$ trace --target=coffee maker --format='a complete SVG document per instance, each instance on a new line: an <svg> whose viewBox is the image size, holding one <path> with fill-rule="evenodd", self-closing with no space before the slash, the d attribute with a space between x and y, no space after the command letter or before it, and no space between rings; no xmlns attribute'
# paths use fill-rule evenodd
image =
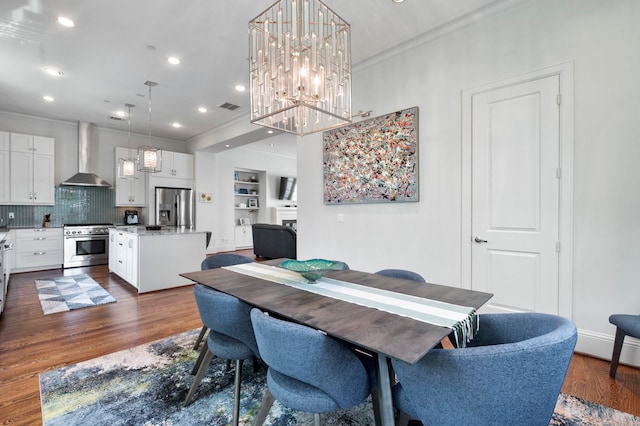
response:
<svg viewBox="0 0 640 426"><path fill-rule="evenodd" d="M139 219L137 210L125 210L124 215L124 223L127 225L135 225L139 224Z"/></svg>

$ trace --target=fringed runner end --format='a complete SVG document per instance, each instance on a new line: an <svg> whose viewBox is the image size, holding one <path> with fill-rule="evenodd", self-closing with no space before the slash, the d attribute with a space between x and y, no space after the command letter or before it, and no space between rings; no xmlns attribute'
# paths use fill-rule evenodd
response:
<svg viewBox="0 0 640 426"><path fill-rule="evenodd" d="M473 309L465 319L455 324L452 328L453 330L457 348L464 348L468 342L469 342L475 337L475 333L479 330L479 318L475 309Z"/></svg>

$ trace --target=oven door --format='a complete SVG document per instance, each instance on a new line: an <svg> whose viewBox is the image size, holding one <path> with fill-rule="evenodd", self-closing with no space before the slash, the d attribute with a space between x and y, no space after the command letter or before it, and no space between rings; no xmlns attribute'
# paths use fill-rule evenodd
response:
<svg viewBox="0 0 640 426"><path fill-rule="evenodd" d="M109 243L109 235L92 236L64 236L64 251L63 268L83 266L99 265L108 263Z"/></svg>

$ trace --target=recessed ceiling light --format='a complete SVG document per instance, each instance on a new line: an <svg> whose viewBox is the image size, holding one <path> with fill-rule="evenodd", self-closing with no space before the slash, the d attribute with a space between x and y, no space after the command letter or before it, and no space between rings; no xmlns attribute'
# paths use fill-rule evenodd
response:
<svg viewBox="0 0 640 426"><path fill-rule="evenodd" d="M198 111L202 113L205 113L209 110L205 107L200 107L199 106Z"/></svg>
<svg viewBox="0 0 640 426"><path fill-rule="evenodd" d="M183 126L179 123L177 122L173 122L175 123L172 123L172 127L177 128L179 128Z"/></svg>
<svg viewBox="0 0 640 426"><path fill-rule="evenodd" d="M232 146L229 144L225 144L226 149L227 148L230 148Z"/></svg>
<svg viewBox="0 0 640 426"><path fill-rule="evenodd" d="M57 18L57 22L61 25L68 28L72 28L76 26L75 25L74 21L69 18L62 16L58 16Z"/></svg>
<svg viewBox="0 0 640 426"><path fill-rule="evenodd" d="M170 64L177 65L181 62L179 58L175 57L169 57L167 60Z"/></svg>
<svg viewBox="0 0 640 426"><path fill-rule="evenodd" d="M46 73L52 76L58 77L63 75L65 74L61 71L55 68L51 67L45 67L44 70Z"/></svg>
<svg viewBox="0 0 640 426"><path fill-rule="evenodd" d="M53 97L48 95L44 95L43 98L45 101L52 102L54 101L54 98Z"/></svg>
<svg viewBox="0 0 640 426"><path fill-rule="evenodd" d="M235 89L240 92L244 92L246 89L244 85L237 85L236 84Z"/></svg>
<svg viewBox="0 0 640 426"><path fill-rule="evenodd" d="M401 3L405 0L392 0L393 3Z"/></svg>
<svg viewBox="0 0 640 426"><path fill-rule="evenodd" d="M125 111L119 110L115 112L115 115L122 117L125 117L126 115Z"/></svg>
<svg viewBox="0 0 640 426"><path fill-rule="evenodd" d="M269 134L273 134L275 132L272 130L267 130L268 135Z"/></svg>

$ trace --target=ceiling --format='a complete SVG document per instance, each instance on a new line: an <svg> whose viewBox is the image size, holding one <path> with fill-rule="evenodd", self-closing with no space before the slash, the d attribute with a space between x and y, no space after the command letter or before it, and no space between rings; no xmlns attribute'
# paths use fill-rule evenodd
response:
<svg viewBox="0 0 640 426"><path fill-rule="evenodd" d="M113 120L117 110L126 111L125 103L135 104L131 112L131 132L147 134L150 126L153 136L185 141L241 116L248 116L249 94L237 92L234 87L240 83L248 88L248 22L273 4L275 0L234 0L230 3L208 0L1 0L0 9L0 110L63 120L93 122L99 126L127 130L127 119ZM325 4L351 25L352 55L354 65L407 40L502 0L408 0L397 4L389 0L324 0ZM61 27L56 21L58 15L68 16L76 23L74 28ZM49 65L65 73L59 77L53 77L42 71ZM149 114L148 91L145 81L157 82L151 93L151 115ZM233 111L218 107L226 101L240 107ZM166 61L170 55L181 59L180 65L171 65ZM44 95L53 96L54 102L43 101ZM208 113L197 112L199 106L206 106ZM179 122L183 127L173 128L172 122Z"/></svg>

